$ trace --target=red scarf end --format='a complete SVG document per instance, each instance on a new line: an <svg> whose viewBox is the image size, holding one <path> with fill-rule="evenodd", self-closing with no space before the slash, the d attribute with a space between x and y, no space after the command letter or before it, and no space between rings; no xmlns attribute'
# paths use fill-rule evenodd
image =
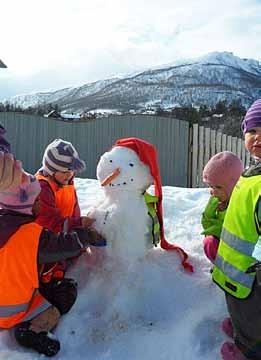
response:
<svg viewBox="0 0 261 360"><path fill-rule="evenodd" d="M182 265L185 270L191 273L195 272L194 271L194 269L192 265L187 261L188 257L188 255L183 249L176 245L168 243L165 239L162 241L161 242L161 247L165 250L173 250L177 252L181 258L182 260Z"/></svg>

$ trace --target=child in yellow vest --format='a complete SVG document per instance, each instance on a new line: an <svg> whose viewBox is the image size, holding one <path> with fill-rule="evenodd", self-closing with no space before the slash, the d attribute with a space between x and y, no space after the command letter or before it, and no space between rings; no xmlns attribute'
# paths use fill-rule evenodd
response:
<svg viewBox="0 0 261 360"><path fill-rule="evenodd" d="M227 306L232 323L233 329L232 335L234 342L226 341L221 348L221 355L224 360L244 360L248 359L257 360L261 360L261 284L257 281L258 277L256 275L258 268L253 265L260 256L256 252L256 245L260 239L261 231L261 121L261 99L258 99L248 110L242 123L242 128L245 138L245 146L252 156L252 161L250 166L243 173L233 191L226 214L221 235L218 251L212 275L213 281L225 291Z"/></svg>

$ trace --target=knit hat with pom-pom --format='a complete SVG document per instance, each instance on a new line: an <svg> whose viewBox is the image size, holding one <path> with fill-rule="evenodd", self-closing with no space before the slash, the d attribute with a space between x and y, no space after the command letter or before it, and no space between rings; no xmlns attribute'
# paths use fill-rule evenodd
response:
<svg viewBox="0 0 261 360"><path fill-rule="evenodd" d="M82 172L85 168L85 162L79 158L79 156L76 150L73 145L69 142L61 139L56 139L48 145L44 153L42 162L43 166L40 170L43 170L47 174L52 176L55 172L60 171L60 172L73 171L77 173Z"/></svg>

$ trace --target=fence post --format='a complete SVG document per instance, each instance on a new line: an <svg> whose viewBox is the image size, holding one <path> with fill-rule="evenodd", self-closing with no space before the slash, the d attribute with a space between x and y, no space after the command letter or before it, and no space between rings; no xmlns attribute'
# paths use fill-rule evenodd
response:
<svg viewBox="0 0 261 360"><path fill-rule="evenodd" d="M197 178L198 172L198 135L199 125L197 124L193 124L193 128L192 126L193 131L192 158L192 187L197 187L198 185L198 176Z"/></svg>
<svg viewBox="0 0 261 360"><path fill-rule="evenodd" d="M193 152L193 128L190 123L189 125L188 138L188 163L187 180L187 187L192 187L193 181L192 176L193 178L193 171L192 166L193 158L192 160Z"/></svg>
<svg viewBox="0 0 261 360"><path fill-rule="evenodd" d="M198 164L198 187L203 185L202 180L202 175L204 163L204 150L205 146L204 141L204 128L205 127L201 126L199 128L199 147Z"/></svg>

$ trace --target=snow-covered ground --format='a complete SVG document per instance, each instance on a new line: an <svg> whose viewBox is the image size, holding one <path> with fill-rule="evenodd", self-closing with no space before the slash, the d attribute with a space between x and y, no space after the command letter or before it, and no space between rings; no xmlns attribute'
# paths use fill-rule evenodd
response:
<svg viewBox="0 0 261 360"><path fill-rule="evenodd" d="M102 260L104 249L96 250L97 265L88 254L82 256L75 268L71 270L70 275L76 278L79 284L79 292L77 301L71 312L62 318L55 332L61 342L61 350L56 357L57 359L120 360L220 360L219 349L226 337L220 330L220 323L227 314L223 292L211 282L210 264L203 254L200 220L201 213L208 199L208 189L191 189L172 187L163 187L164 196L163 207L166 238L182 246L188 253L195 270L194 274L185 273L176 254L156 248L149 251L146 257L132 265L128 272L118 271L117 264L112 263L110 267L104 268ZM40 355L16 345L11 332L0 330L0 359L22 360L37 359ZM77 179L76 183L80 204L83 214L103 197L102 190L96 180L84 179Z"/></svg>

